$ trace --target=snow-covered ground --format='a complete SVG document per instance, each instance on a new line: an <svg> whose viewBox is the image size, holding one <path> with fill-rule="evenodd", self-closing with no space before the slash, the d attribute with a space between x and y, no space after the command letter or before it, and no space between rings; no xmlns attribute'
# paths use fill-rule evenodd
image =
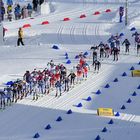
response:
<svg viewBox="0 0 140 140"><path fill-rule="evenodd" d="M102 140L128 140L139 139L140 119L139 103L140 99L140 91L136 88L140 85L138 77L132 78L130 68L132 65L136 69L140 69L140 65L138 65L139 57L136 57L136 51L134 47L133 38L131 37L132 33L129 28L134 27L139 31L140 27L139 17L139 10L136 10L135 5L140 1L133 0L129 8L128 17L129 22L126 28L123 23L118 23L119 18L118 15L119 2L124 2L120 0L112 0L113 4L103 4L102 2L110 2L108 1L102 1L97 4L92 4L87 0L86 3L73 3L76 1L69 0L70 3L65 3L61 1L61 3L53 2L51 4L54 10L53 12L46 16L39 15L33 19L27 19L10 22L4 22L4 27L9 30L6 32L5 45L0 48L0 82L2 86L7 81L19 78L21 78L26 70L41 69L46 67L48 61L52 59L57 63L63 63L70 70L79 62L74 58L78 53L87 51L89 55L87 61L91 65L92 60L90 48L92 45L100 43L101 41L106 42L108 38L111 34L122 33L126 36L122 37L122 42L127 36L131 41L131 49L130 55L124 55L124 47L121 45L121 52L118 62L113 62L111 57L103 61L101 69L99 73L93 73L92 65L89 72L88 79L75 87L67 93L63 93L60 98L55 98L55 91L52 91L49 95L42 97L37 101L32 101L31 96L24 99L0 112L0 140L31 140L33 136L37 131L40 135L40 140L94 140L98 134ZM120 112L120 117L112 117L114 121L114 124L108 124L110 117L98 117L96 109L100 107L106 107L113 108L115 112ZM24 36L25 46L15 47L17 39L17 29L25 24L31 24L31 27L24 29ZM64 54L67 52L72 63L69 65L66 64L66 60ZM53 129L47 130L44 129L47 124L51 125ZM66 111L72 108L73 114L67 115ZM57 116L61 116L63 120L60 122L56 122ZM54 44L59 46L59 50L51 49ZM51 24L45 25L41 25L42 22L47 20ZM89 103L85 100L89 95L92 99ZM78 103L82 103L83 107L79 108L75 107ZM105 133L101 132L105 125L108 131ZM98 95L95 94L98 89L100 89L102 94ZM86 18L79 19L81 14L85 14ZM97 11L101 11L101 14L97 15L92 14ZM130 97L133 103L125 103ZM121 111L121 105L125 105L126 109ZM137 91L137 96L132 96L133 91ZM70 18L70 21L62 21L66 17ZM112 81L117 77L119 81L116 83ZM107 89L104 87L107 83L111 86ZM127 73L126 77L121 76L123 72ZM111 9L110 13L105 12L106 9Z"/></svg>

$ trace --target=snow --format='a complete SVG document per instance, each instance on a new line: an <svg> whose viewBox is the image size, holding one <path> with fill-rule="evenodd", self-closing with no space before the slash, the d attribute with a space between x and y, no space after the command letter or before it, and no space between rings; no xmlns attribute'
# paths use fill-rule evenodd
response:
<svg viewBox="0 0 140 140"><path fill-rule="evenodd" d="M3 23L5 28L7 29L4 45L1 46L0 51L0 82L1 86L7 81L21 78L26 70L41 69L46 68L47 62L52 59L57 63L62 63L67 67L69 71L78 63L78 60L74 59L78 53L87 51L89 53L87 61L91 66L92 61L90 48L92 45L100 43L101 41L106 42L110 34L123 33L126 35L122 38L122 42L127 36L131 41L130 55L124 55L124 47L121 45L121 52L118 62L113 62L111 57L103 61L101 69L99 73L93 73L93 69L92 65L89 72L88 79L80 84L77 84L73 89L66 93L62 93L61 98L55 98L55 91L52 91L49 95L42 97L37 101L32 101L31 96L24 99L0 112L0 140L31 140L34 135L37 131L40 135L39 140L94 140L98 134L103 140L127 140L138 139L139 135L140 121L139 103L140 99L139 95L140 91L137 87L139 86L139 77L131 77L131 73L130 69L132 65L136 69L140 69L140 65L138 65L139 57L136 57L136 51L134 47L134 43L130 29L135 26L139 32L139 17L139 10L135 10L135 4L140 2L136 0L131 0L132 4L129 8L129 23L128 27L125 27L124 23L118 23L119 18L118 15L119 2L125 2L120 0L114 0L110 1L100 0L98 4L91 4L91 0L87 0L85 4L84 2L79 0L68 0L65 2L62 0L51 2L51 13L47 15L39 15L30 20L30 18L21 20ZM106 107L113 108L115 112L120 112L120 117L99 117L96 112L98 107ZM24 31L25 39L24 37L25 46L15 47L17 39L17 29L27 23L32 25L30 28L25 28ZM67 52L72 63L69 65L66 64L66 60L64 54ZM60 49L56 50L52 49L52 45L58 45ZM55 122L59 115L63 118L61 122ZM48 130L43 129L49 124L51 125L52 129ZM41 23L46 20L51 24L45 25L41 25ZM100 11L102 13L96 16L92 14L96 11ZM84 107L78 108L75 106L81 102ZM101 90L101 94L96 96L95 92L99 89ZM89 95L92 99L89 103L85 100ZM65 113L70 109L72 109L73 113L69 115ZM101 132L105 126L109 130L105 133ZM113 118L114 124L110 125L108 123L111 118ZM112 13L106 13L105 9L111 9ZM133 103L125 103L130 97ZM79 18L83 13L87 17L82 19ZM62 21L66 17L70 18L70 21ZM135 90L138 95L133 97L132 94ZM104 87L107 83L111 86L107 89ZM122 77L123 72L127 73L127 77ZM121 106L125 105L126 109L122 111ZM118 78L118 82L113 82L114 78ZM105 2L110 4L101 4Z"/></svg>

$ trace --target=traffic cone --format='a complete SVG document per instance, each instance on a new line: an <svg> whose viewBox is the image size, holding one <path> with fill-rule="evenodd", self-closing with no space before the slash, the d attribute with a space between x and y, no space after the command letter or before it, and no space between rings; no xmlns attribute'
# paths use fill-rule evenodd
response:
<svg viewBox="0 0 140 140"><path fill-rule="evenodd" d="M103 88L109 88L111 86L108 84Z"/></svg>
<svg viewBox="0 0 140 140"><path fill-rule="evenodd" d="M118 112L114 115L118 117L119 115L120 117L120 113Z"/></svg>
<svg viewBox="0 0 140 140"><path fill-rule="evenodd" d="M67 111L67 114L72 114L72 110L71 109Z"/></svg>
<svg viewBox="0 0 140 140"><path fill-rule="evenodd" d="M32 137L35 138L39 138L40 136L38 132Z"/></svg>
<svg viewBox="0 0 140 140"><path fill-rule="evenodd" d="M59 122L63 120L62 119L60 115L59 117L55 120Z"/></svg>
<svg viewBox="0 0 140 140"><path fill-rule="evenodd" d="M49 124L44 128L47 130L51 129L51 125Z"/></svg>
<svg viewBox="0 0 140 140"><path fill-rule="evenodd" d="M101 91L99 90L95 93L99 95L100 93L101 95Z"/></svg>
<svg viewBox="0 0 140 140"><path fill-rule="evenodd" d="M127 103L131 103L133 101L129 98L127 101Z"/></svg>
<svg viewBox="0 0 140 140"><path fill-rule="evenodd" d="M135 70L135 68L133 66L129 69L131 70Z"/></svg>
<svg viewBox="0 0 140 140"><path fill-rule="evenodd" d="M93 99L89 96L86 100L87 101L91 101Z"/></svg>
<svg viewBox="0 0 140 140"><path fill-rule="evenodd" d="M113 82L118 82L118 78L115 78Z"/></svg>
<svg viewBox="0 0 140 140"><path fill-rule="evenodd" d="M101 140L101 137L99 135L94 139L97 140Z"/></svg>
<svg viewBox="0 0 140 140"><path fill-rule="evenodd" d="M109 124L113 124L114 123L112 119L107 123Z"/></svg>
<svg viewBox="0 0 140 140"><path fill-rule="evenodd" d="M102 132L107 132L107 128L105 126L102 130Z"/></svg>
<svg viewBox="0 0 140 140"><path fill-rule="evenodd" d="M137 96L137 94L134 90L134 94L133 92L132 96Z"/></svg>
<svg viewBox="0 0 140 140"><path fill-rule="evenodd" d="M82 103L80 103L76 106L78 107L82 107Z"/></svg>
<svg viewBox="0 0 140 140"><path fill-rule="evenodd" d="M125 71L122 75L123 77L128 75L126 73Z"/></svg>
<svg viewBox="0 0 140 140"><path fill-rule="evenodd" d="M121 109L123 110L126 109L125 105L122 105Z"/></svg>

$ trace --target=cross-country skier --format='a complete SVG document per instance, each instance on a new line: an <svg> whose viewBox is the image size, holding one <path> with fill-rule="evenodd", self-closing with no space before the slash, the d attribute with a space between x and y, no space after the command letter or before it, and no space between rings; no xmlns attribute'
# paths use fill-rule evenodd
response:
<svg viewBox="0 0 140 140"><path fill-rule="evenodd" d="M6 96L4 90L0 90L0 109L5 109L6 104L5 103Z"/></svg>
<svg viewBox="0 0 140 140"><path fill-rule="evenodd" d="M83 65L83 79L87 80L85 79L87 79L88 71L89 69L90 71L90 68L87 62L86 61Z"/></svg>
<svg viewBox="0 0 140 140"><path fill-rule="evenodd" d="M7 99L7 105L9 105L10 106L12 102L11 98L12 96L12 90L11 86L6 86L8 87L4 88L4 91L6 95Z"/></svg>
<svg viewBox="0 0 140 140"><path fill-rule="evenodd" d="M77 83L81 83L82 79L82 67L79 63L76 67L77 71Z"/></svg>
<svg viewBox="0 0 140 140"><path fill-rule="evenodd" d="M76 74L71 70L70 74L67 76L70 77L70 85L73 86L74 86L75 82Z"/></svg>
<svg viewBox="0 0 140 140"><path fill-rule="evenodd" d="M69 89L69 84L70 80L68 76L65 76L64 79L64 91L67 91L68 93Z"/></svg>
<svg viewBox="0 0 140 140"><path fill-rule="evenodd" d="M129 54L129 49L130 43L128 39L125 39L122 44L122 45L125 44L125 54Z"/></svg>
<svg viewBox="0 0 140 140"><path fill-rule="evenodd" d="M100 42L99 46L98 46L100 49L100 59L103 60L104 54L104 48L105 46L103 42Z"/></svg>
<svg viewBox="0 0 140 140"><path fill-rule="evenodd" d="M93 66L96 59L97 61L97 50L93 50L92 56L93 60L92 64Z"/></svg>
<svg viewBox="0 0 140 140"><path fill-rule="evenodd" d="M108 44L105 44L105 57L108 58L109 58L110 54L110 48Z"/></svg>
<svg viewBox="0 0 140 140"><path fill-rule="evenodd" d="M96 72L97 70L97 74L98 73L101 66L101 64L97 59L94 64L94 71Z"/></svg>
<svg viewBox="0 0 140 140"><path fill-rule="evenodd" d="M60 88L62 88L62 84L61 84L60 80L58 81L56 81L55 86L56 89L56 93L55 97L59 96L58 95L58 91L60 96L61 96L62 92L61 94L62 89Z"/></svg>
<svg viewBox="0 0 140 140"><path fill-rule="evenodd" d="M113 61L118 61L118 59L119 49L116 47L114 47L113 50L113 55L114 57Z"/></svg>

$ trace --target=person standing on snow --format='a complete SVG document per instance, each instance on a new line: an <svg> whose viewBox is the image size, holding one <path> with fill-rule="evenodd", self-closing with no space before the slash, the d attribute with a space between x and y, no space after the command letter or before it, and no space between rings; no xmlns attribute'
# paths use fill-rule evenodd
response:
<svg viewBox="0 0 140 140"><path fill-rule="evenodd" d="M22 28L19 28L18 33L18 35L17 46L21 45L19 44L21 43L24 47L23 38L23 32Z"/></svg>

